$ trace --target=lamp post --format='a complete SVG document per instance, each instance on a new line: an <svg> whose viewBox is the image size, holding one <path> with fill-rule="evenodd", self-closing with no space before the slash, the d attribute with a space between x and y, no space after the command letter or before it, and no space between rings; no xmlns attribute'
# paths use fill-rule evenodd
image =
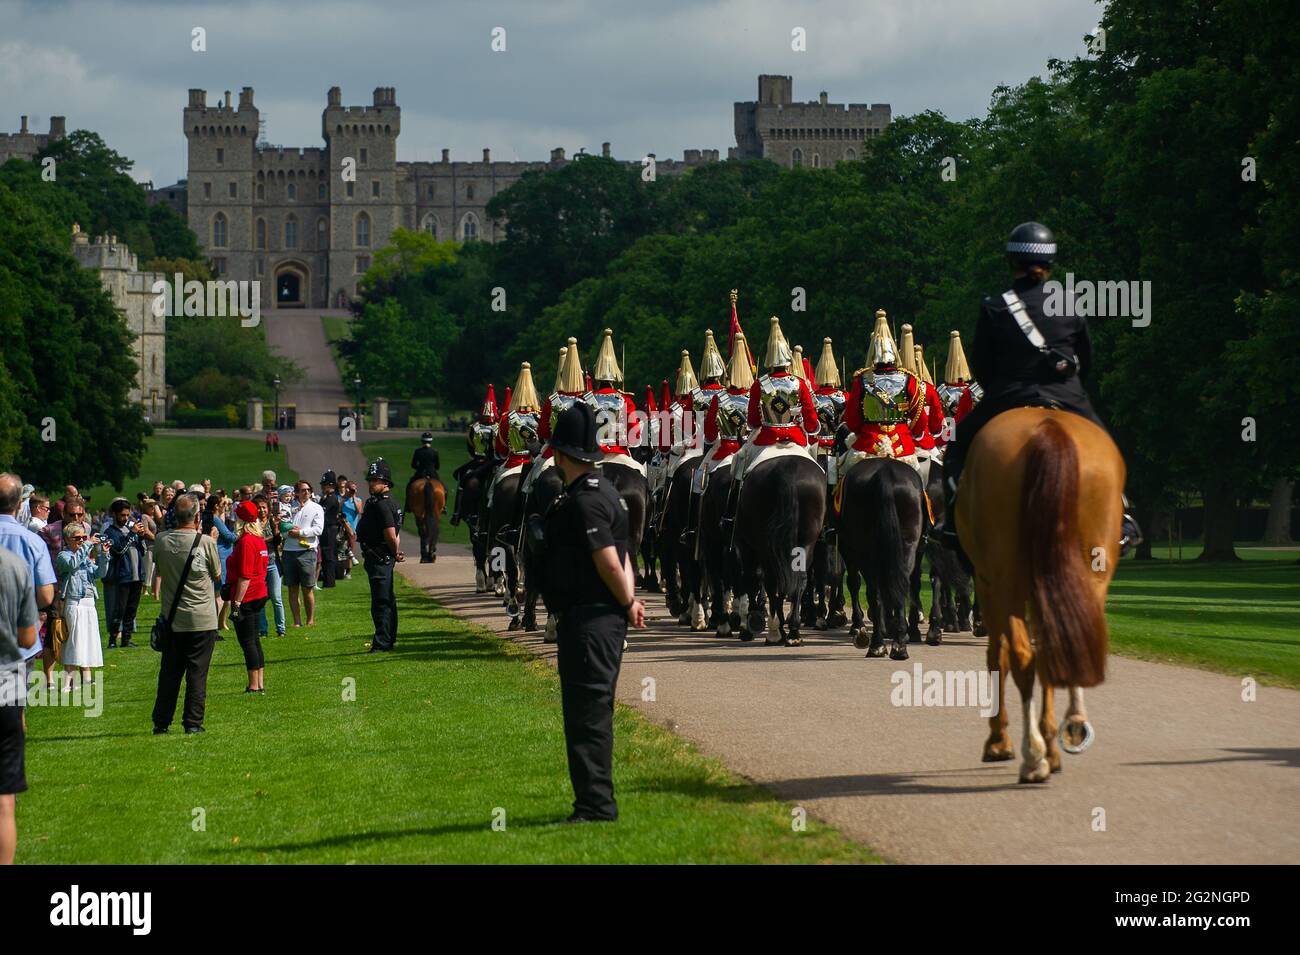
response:
<svg viewBox="0 0 1300 955"><path fill-rule="evenodd" d="M358 375L353 381L356 399L355 408L355 416L358 430L361 430L363 426L362 422L361 405L361 390L362 382Z"/></svg>
<svg viewBox="0 0 1300 955"><path fill-rule="evenodd" d="M281 384L281 380L277 375L273 378L274 400L274 409L272 426L271 430L275 431L279 429L279 400L278 395Z"/></svg>

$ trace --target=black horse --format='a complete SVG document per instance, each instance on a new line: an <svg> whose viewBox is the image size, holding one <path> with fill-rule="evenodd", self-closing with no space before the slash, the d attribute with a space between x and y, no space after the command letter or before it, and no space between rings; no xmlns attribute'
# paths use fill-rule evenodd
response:
<svg viewBox="0 0 1300 955"><path fill-rule="evenodd" d="M702 467L703 457L697 456L680 463L666 485L659 531L659 557L662 567L668 612L685 625L693 625L702 615L703 590L701 561L702 543L697 541L700 525L700 498L692 493L691 486L698 468Z"/></svg>
<svg viewBox="0 0 1300 955"><path fill-rule="evenodd" d="M662 593L656 559L658 553L657 534L657 511L663 495L657 495L649 490L649 481L647 477L647 512L640 550L644 571L637 583L650 593ZM646 468L648 474L650 467L655 466L654 459L657 453L655 447L648 443L630 448L631 457Z"/></svg>
<svg viewBox="0 0 1300 955"><path fill-rule="evenodd" d="M598 465L602 474L617 490L626 507L629 527L628 554L633 566L634 576L638 571L638 562L650 512L650 496L648 480L640 471L627 465L614 462L602 462Z"/></svg>
<svg viewBox="0 0 1300 955"><path fill-rule="evenodd" d="M740 490L735 533L748 603L747 619L741 623L741 638L763 626L760 590L766 591L768 616L766 623L768 644L801 645L801 606L808 579L808 570L825 519L827 477L809 455L784 455L748 468ZM788 616L783 605L787 599L790 604Z"/></svg>
<svg viewBox="0 0 1300 955"><path fill-rule="evenodd" d="M488 487L495 472L495 463L491 461L470 460L456 470L453 475L458 481L458 496L460 503L460 512L469 531L476 572L475 593L486 592L489 588L486 563L488 550L487 543L486 496Z"/></svg>
<svg viewBox="0 0 1300 955"><path fill-rule="evenodd" d="M520 581L519 565L517 555L523 517L522 473L503 476L491 492L486 544L487 552L487 565L494 587L512 618L510 629L517 629L521 626L520 607L524 596Z"/></svg>
<svg viewBox="0 0 1300 955"><path fill-rule="evenodd" d="M520 626L528 633L536 630L536 605L540 594L540 585L544 578L544 563L546 559L546 549L540 533L547 512L553 503L564 492L564 480L559 467L552 465L539 474L528 491L523 505L524 519L522 564L524 591ZM557 621L548 612L547 627L547 642L554 642Z"/></svg>
<svg viewBox="0 0 1300 955"><path fill-rule="evenodd" d="M709 591L711 612L709 623L721 638L730 637L734 630L741 640L753 640L753 630L743 626L749 611L748 596L743 589L744 576L729 524L723 523L727 501L733 492L734 484L732 466L718 468L710 474L699 506L698 529L703 568ZM728 594L732 599L731 613L727 609Z"/></svg>
<svg viewBox="0 0 1300 955"><path fill-rule="evenodd" d="M927 642L938 644L944 631L952 633L971 631L975 625L972 621L974 606L974 583L955 551L945 546L935 537L927 541L925 549L929 561L932 596L930 625ZM943 521L945 514L945 502L943 490L943 468L940 462L932 460L927 490L936 522Z"/></svg>
<svg viewBox="0 0 1300 955"><path fill-rule="evenodd" d="M888 458L870 458L855 464L843 477L842 505L838 521L840 551L846 563L853 610L850 634L859 648L868 647L868 657L885 656L885 640L890 641L889 657L896 660L908 659L908 609L912 575L924 525L921 477L910 465ZM863 615L859 597L860 581L865 578L871 626L870 643L863 627Z"/></svg>

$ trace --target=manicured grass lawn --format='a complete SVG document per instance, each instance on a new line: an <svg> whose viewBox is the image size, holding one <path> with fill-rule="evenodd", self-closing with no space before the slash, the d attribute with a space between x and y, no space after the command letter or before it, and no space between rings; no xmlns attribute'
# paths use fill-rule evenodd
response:
<svg viewBox="0 0 1300 955"><path fill-rule="evenodd" d="M446 488L448 516L444 520L440 529L440 541L469 545L469 532L464 522L455 527L451 527L449 515L453 506L456 482L451 474L469 457L464 436L451 437L435 437L434 446L439 452L441 465L439 473ZM411 474L410 462L412 454L419 445L418 437L412 437L366 443L361 447L367 460L372 461L375 457L382 456L388 461L393 473L395 496L401 498ZM414 518L405 519L405 529L415 533Z"/></svg>
<svg viewBox="0 0 1300 955"><path fill-rule="evenodd" d="M1206 668L1255 678L1264 683L1300 688L1300 565L1296 564L1297 551L1239 550L1244 560L1236 563L1152 562L1124 561L1112 583L1107 609L1113 650L1124 655Z"/></svg>
<svg viewBox="0 0 1300 955"><path fill-rule="evenodd" d="M363 654L369 628L367 585L360 577L318 594L319 625L266 641L268 693L246 696L242 657L232 632L217 647L210 675L205 734L152 736L150 718L159 657L147 649L106 652L104 715L89 719L73 708L28 708L27 793L18 797L19 863L311 862L802 863L878 861L869 851L810 819L805 832L792 831L791 806L737 777L678 738L620 705L616 718L615 782L623 818L615 825L562 826L572 802L563 745L558 678L551 668L510 643L457 620L409 585L400 584L402 630L396 653ZM157 607L146 598L140 620L145 630ZM205 827L196 832L196 809L202 809ZM505 831L491 826L503 809Z"/></svg>
<svg viewBox="0 0 1300 955"><path fill-rule="evenodd" d="M284 432L279 451L265 452L262 434L250 438L193 436L182 433L156 434L149 438L138 477L126 479L122 488L112 488L106 484L80 489L83 494L92 494L92 506L106 505L114 496L123 495L134 501L137 491L151 492L155 479L168 483L179 478L189 485L210 477L214 488L224 488L228 491L243 484L259 484L262 471L268 468L275 471L279 483L293 483L298 475L287 466L286 444L294 439L292 432Z"/></svg>

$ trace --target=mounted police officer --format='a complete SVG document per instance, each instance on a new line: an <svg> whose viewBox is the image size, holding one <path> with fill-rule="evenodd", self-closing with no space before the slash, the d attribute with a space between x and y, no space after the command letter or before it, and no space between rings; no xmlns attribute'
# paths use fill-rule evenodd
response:
<svg viewBox="0 0 1300 955"><path fill-rule="evenodd" d="M1044 307L1044 282L1049 279L1057 248L1053 232L1038 222L1024 222L1013 230L1005 247L1014 276L1012 288L998 296L986 296L982 302L973 347L973 371L985 394L956 427L956 440L949 442L944 451L945 487L948 504L941 532L946 543L956 548L955 499L966 455L978 431L997 414L1018 407L1031 406L1055 408L1079 414L1105 430L1081 382L1092 366L1091 342L1086 318L1067 309L1068 314L1048 316ZM1125 512L1122 525L1121 554L1136 545L1142 537L1135 521Z"/></svg>
<svg viewBox="0 0 1300 955"><path fill-rule="evenodd" d="M575 796L570 822L613 821L618 817L612 781L614 695L628 626L644 627L644 606L634 595L634 572L628 552L628 517L618 493L593 465L601 458L595 410L584 401L567 408L558 418L549 443L567 488L549 509L544 522L548 569L542 591L549 611L558 614L557 642L568 765Z"/></svg>
<svg viewBox="0 0 1300 955"><path fill-rule="evenodd" d="M371 495L366 502L356 529L357 541L362 550L364 564L371 592L371 611L375 630L370 653L392 651L397 636L398 618L393 576L395 563L404 561L404 555L400 548L401 512L391 495L392 477L388 463L381 457L369 465L366 475Z"/></svg>

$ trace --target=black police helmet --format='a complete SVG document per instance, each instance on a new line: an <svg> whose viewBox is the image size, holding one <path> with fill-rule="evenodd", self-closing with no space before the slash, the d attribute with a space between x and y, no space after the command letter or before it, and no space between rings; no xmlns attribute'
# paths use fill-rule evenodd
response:
<svg viewBox="0 0 1300 955"><path fill-rule="evenodd" d="M322 487L326 485L333 485L337 484L336 473L332 470L327 470L322 476L320 483Z"/></svg>
<svg viewBox="0 0 1300 955"><path fill-rule="evenodd" d="M1025 265L1049 265L1053 263L1057 249L1055 237L1049 228L1040 223L1031 221L1018 225L1010 234L1006 247L1009 258L1015 263Z"/></svg>
<svg viewBox="0 0 1300 955"><path fill-rule="evenodd" d="M368 466L366 474L367 480L383 480L391 485L392 481L391 470L387 462L382 457L377 459Z"/></svg>
<svg viewBox="0 0 1300 955"><path fill-rule="evenodd" d="M434 435L430 432L427 431L422 434L421 439L422 443L427 444L431 444L433 441Z"/></svg>
<svg viewBox="0 0 1300 955"><path fill-rule="evenodd" d="M583 462L592 463L603 457L597 441L597 428L595 412L587 403L579 401L564 410L559 416L550 440L550 445L553 450Z"/></svg>

